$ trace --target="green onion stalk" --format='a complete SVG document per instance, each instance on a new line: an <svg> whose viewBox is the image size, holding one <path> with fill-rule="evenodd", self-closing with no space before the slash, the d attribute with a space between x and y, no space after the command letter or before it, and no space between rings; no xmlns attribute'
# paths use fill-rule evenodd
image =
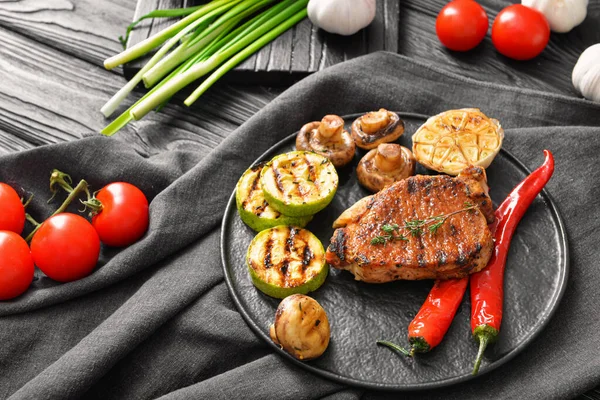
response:
<svg viewBox="0 0 600 400"><path fill-rule="evenodd" d="M131 30L142 20L148 18L185 16L185 18L117 55L105 60L105 68L111 69L145 55L161 46L135 76L102 107L101 112L108 117L113 113L132 90L142 81L149 91L110 124L100 132L106 135L112 135L125 126L133 119L139 120L152 110L159 110L179 91L200 78L207 77L183 103L188 106L192 104L227 72L306 17L308 0L214 0L202 6L171 10L158 10L142 17L128 27L126 37L121 41L126 41Z"/></svg>

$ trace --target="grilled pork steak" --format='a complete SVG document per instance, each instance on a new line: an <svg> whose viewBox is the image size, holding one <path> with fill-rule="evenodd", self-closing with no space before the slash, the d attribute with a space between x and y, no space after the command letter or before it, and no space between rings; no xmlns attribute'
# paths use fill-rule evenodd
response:
<svg viewBox="0 0 600 400"><path fill-rule="evenodd" d="M335 268L348 270L355 275L355 279L373 283L380 283L399 280L436 279L460 278L483 269L490 259L493 248L493 238L488 226L494 219L492 203L488 193L485 171L479 167L468 167L456 178L444 175L432 176L417 175L391 185L374 195L361 200L342 214L334 224L335 231L326 253L326 261ZM419 234L403 227L408 223L436 216L447 215L454 212L433 233L429 229L430 223L424 226ZM390 233L381 228L398 225L393 233L394 238L384 238ZM372 239L379 236L385 240L379 239L379 243L373 244Z"/></svg>

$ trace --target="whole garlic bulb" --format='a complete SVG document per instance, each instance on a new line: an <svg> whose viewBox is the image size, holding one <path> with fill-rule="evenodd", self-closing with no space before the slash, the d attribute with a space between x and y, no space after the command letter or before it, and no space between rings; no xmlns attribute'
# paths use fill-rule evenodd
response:
<svg viewBox="0 0 600 400"><path fill-rule="evenodd" d="M600 43L588 47L580 56L573 70L572 77L572 81L575 88L586 98L593 101L600 102Z"/></svg>
<svg viewBox="0 0 600 400"><path fill-rule="evenodd" d="M587 12L588 0L522 0L522 4L528 7L538 10L545 16L549 23L551 30L558 33L564 33L569 31L581 23L585 19Z"/></svg>
<svg viewBox="0 0 600 400"><path fill-rule="evenodd" d="M351 35L366 27L372 22L375 17L376 11L376 0L310 0L307 8L309 18L314 25L328 32L343 35Z"/></svg>

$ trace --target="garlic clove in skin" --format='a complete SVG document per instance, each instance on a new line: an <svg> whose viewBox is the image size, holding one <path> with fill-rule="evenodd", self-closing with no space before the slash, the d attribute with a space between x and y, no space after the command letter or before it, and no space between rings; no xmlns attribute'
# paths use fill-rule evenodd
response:
<svg viewBox="0 0 600 400"><path fill-rule="evenodd" d="M545 16L549 23L550 27L553 32L562 33L568 32L581 23L585 19L587 12L588 0L522 0L522 5L538 10Z"/></svg>
<svg viewBox="0 0 600 400"><path fill-rule="evenodd" d="M355 33L369 25L374 20L376 12L376 0L310 0L307 7L308 16L312 23L318 27L328 32L347 36Z"/></svg>
<svg viewBox="0 0 600 400"><path fill-rule="evenodd" d="M593 101L600 102L600 43L588 47L580 56L573 70L572 77L572 81L575 88L586 98Z"/></svg>

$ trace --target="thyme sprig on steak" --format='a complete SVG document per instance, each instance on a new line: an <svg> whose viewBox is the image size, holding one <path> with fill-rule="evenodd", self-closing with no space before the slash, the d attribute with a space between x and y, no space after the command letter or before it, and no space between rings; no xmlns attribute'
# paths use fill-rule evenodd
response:
<svg viewBox="0 0 600 400"><path fill-rule="evenodd" d="M469 202L465 202L465 208L444 214L433 216L423 219L406 220L403 226L396 224L386 224L382 225L381 230L385 233L372 238L370 243L373 245L386 245L388 242L397 240L408 241L408 237L400 233L401 230L405 230L414 237L418 237L423 235L427 231L431 234L435 234L438 230L450 216L478 208L478 206Z"/></svg>

